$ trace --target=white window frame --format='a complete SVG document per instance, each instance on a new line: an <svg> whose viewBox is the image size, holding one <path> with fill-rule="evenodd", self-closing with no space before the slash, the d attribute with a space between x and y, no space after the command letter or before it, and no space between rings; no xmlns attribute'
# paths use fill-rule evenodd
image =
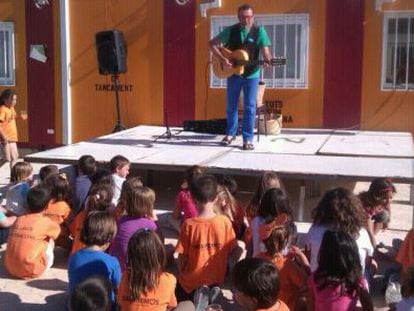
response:
<svg viewBox="0 0 414 311"><path fill-rule="evenodd" d="M309 31L309 14L302 13L300 14L277 14L255 15L255 21L258 25L265 26L272 26L292 24L301 25L301 33L300 38L295 37L295 49L297 49L299 42L301 47L300 60L299 77L293 78L286 78L286 65L281 67L283 71L283 78L276 78L276 67L271 67L264 70L272 70L272 74L273 78L265 78L263 74L263 70L261 70L261 78L266 84L266 88L285 88L304 89L308 88L308 79L307 75L308 71L308 63ZM220 15L218 16L211 16L210 38L215 37L224 27L232 25L238 22L238 19L233 15ZM212 70L212 66L210 66L210 88L226 88L226 79L221 79L215 76ZM271 50L271 54L276 57L286 55L286 43L284 46L284 55L276 55L275 51L277 44L275 37L277 32L274 30L273 35L270 39L272 43ZM286 37L286 27L285 29L285 39ZM296 58L297 52L296 51L295 56ZM210 58L212 57L210 52Z"/></svg>
<svg viewBox="0 0 414 311"><path fill-rule="evenodd" d="M2 45L2 49L5 55L4 59L0 59L1 62L3 62L4 67L9 69L4 76L0 75L0 85L11 86L15 85L15 60L14 49L15 51L14 44L14 22L0 22L0 32L4 32L5 36L8 40L9 43L7 47L7 42L3 40L0 44Z"/></svg>
<svg viewBox="0 0 414 311"><path fill-rule="evenodd" d="M382 57L381 84L381 90L386 91L414 91L414 83L408 83L408 79L409 53L410 44L414 46L414 40L412 43L410 40L410 23L414 17L414 11L388 11L384 12L383 25L383 34ZM397 53L394 53L393 83L386 82L387 60L387 52L388 34L388 30L389 20L394 18L397 19L397 28L398 26L398 19L407 18L409 22L408 27L407 37L405 42L406 44L407 51L406 55L407 59L406 64L406 83L397 83L396 74L397 70L396 69L397 64L396 63ZM398 35L393 42L398 45Z"/></svg>

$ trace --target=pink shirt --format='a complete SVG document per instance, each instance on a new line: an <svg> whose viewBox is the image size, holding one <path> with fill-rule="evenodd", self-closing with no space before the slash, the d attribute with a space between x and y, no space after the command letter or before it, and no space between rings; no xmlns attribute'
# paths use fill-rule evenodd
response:
<svg viewBox="0 0 414 311"><path fill-rule="evenodd" d="M189 190L187 189L183 189L178 192L176 199L176 204L178 211L183 212L183 220L185 220L189 218L193 218L198 216L198 214L194 201L193 201Z"/></svg>
<svg viewBox="0 0 414 311"><path fill-rule="evenodd" d="M346 311L355 310L358 300L358 296L356 293L353 295L346 295L348 294L341 295L341 286L337 286L336 288L329 286L326 287L321 290L318 290L314 281L314 274L308 277L307 284L310 292L313 293L314 299L314 311ZM367 289L366 283L367 282L361 281L361 286Z"/></svg>

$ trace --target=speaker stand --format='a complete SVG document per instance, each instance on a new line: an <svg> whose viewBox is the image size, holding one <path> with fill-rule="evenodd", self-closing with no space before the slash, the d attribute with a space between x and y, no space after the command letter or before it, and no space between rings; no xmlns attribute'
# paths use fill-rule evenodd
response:
<svg viewBox="0 0 414 311"><path fill-rule="evenodd" d="M112 133L114 133L122 131L126 129L121 123L120 109L119 100L119 92L118 94L119 86L119 75L115 73L115 74L112 75L112 80L114 84L115 88L116 108L117 117L115 125L113 130Z"/></svg>
<svg viewBox="0 0 414 311"><path fill-rule="evenodd" d="M156 137L153 141L153 142L157 142L157 140L162 139L168 139L166 140L173 139L181 139L175 134L173 134L169 126L168 117L168 113L166 112L165 111L164 115L166 131L162 134ZM181 132L180 130L179 132Z"/></svg>

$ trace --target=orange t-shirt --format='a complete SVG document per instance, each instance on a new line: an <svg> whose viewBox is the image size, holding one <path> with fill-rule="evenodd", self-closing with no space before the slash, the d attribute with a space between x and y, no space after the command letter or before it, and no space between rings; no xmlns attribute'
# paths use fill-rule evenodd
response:
<svg viewBox="0 0 414 311"><path fill-rule="evenodd" d="M5 105L1 105L0 108L0 125L7 140L10 141L17 142L18 139L16 122L15 120L16 116L16 112L13 106L10 108Z"/></svg>
<svg viewBox="0 0 414 311"><path fill-rule="evenodd" d="M262 252L256 256L270 261L275 265L279 272L280 284L280 289L278 298L284 302L291 310L295 310L297 298L298 298L298 291L306 286L307 282L307 275L295 262L280 254L277 254L274 258L266 253Z"/></svg>
<svg viewBox="0 0 414 311"><path fill-rule="evenodd" d="M183 271L180 271L178 278L180 284L188 294L200 286L205 285L219 284L224 281L229 253L236 244L235 234L230 221L225 215L218 215L212 218L205 218L197 217L188 219L183 223L176 248L176 252L185 256L187 261Z"/></svg>
<svg viewBox="0 0 414 311"><path fill-rule="evenodd" d="M411 229L407 234L400 248L396 257L396 261L400 263L402 266L403 270L403 274L406 275L410 266L414 265L414 229Z"/></svg>
<svg viewBox="0 0 414 311"><path fill-rule="evenodd" d="M75 216L75 218L69 226L69 229L73 238L73 241L71 253L72 254L76 251L85 247L85 246L80 240L80 234L83 224L86 215L84 209Z"/></svg>
<svg viewBox="0 0 414 311"><path fill-rule="evenodd" d="M43 212L45 216L47 216L57 223L62 224L68 217L71 211L70 207L66 201L57 201L53 199L51 200L50 200L46 208Z"/></svg>
<svg viewBox="0 0 414 311"><path fill-rule="evenodd" d="M49 218L44 216L42 212L23 215L18 217L14 225L10 228L4 264L8 272L15 277L24 278L32 278L41 275L45 270L47 263L45 253L50 239L56 239L60 232L60 226L54 222Z"/></svg>
<svg viewBox="0 0 414 311"><path fill-rule="evenodd" d="M165 272L161 274L158 287L141 296L138 300L133 300L131 296L128 281L128 273L126 270L122 275L117 294L117 301L122 311L158 311L163 311L169 308L177 306L177 301L175 295L176 278L172 274Z"/></svg>
<svg viewBox="0 0 414 311"><path fill-rule="evenodd" d="M283 301L279 300L276 303L276 304L269 308L263 309L257 309L254 311L287 311L292 310L294 309L290 309Z"/></svg>

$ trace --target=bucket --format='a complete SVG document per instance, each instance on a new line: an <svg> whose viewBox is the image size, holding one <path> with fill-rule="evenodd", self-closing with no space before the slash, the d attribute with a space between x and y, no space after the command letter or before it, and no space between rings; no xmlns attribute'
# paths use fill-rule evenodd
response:
<svg viewBox="0 0 414 311"><path fill-rule="evenodd" d="M266 123L267 130L267 134L264 126L264 118L260 116L259 125L259 131L261 134L276 135L280 134L281 132L283 119L282 115L278 115L276 118L268 119Z"/></svg>

